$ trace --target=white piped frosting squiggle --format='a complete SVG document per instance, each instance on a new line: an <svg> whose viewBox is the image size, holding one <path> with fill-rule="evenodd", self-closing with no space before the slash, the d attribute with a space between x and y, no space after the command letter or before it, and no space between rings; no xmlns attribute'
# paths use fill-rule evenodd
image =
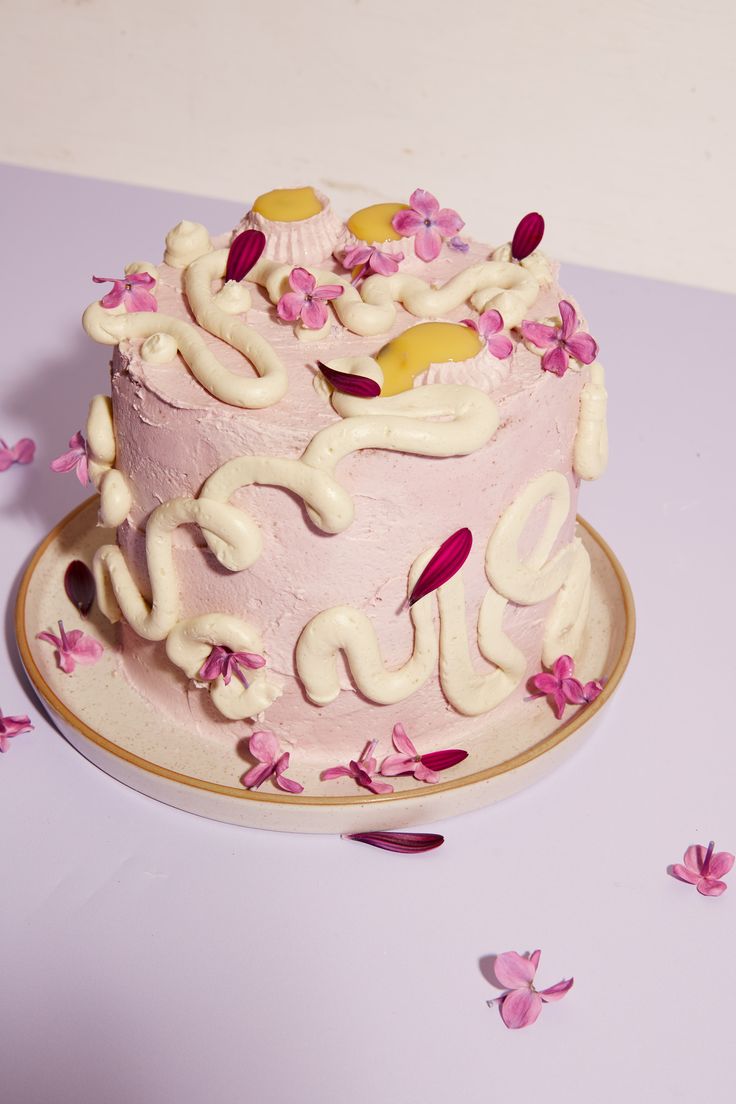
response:
<svg viewBox="0 0 736 1104"><path fill-rule="evenodd" d="M605 471L608 461L607 398L603 365L596 362L590 366L590 378L583 388L580 401L580 409L578 425L574 446L574 469L577 475L586 480L598 479Z"/></svg>
<svg viewBox="0 0 736 1104"><path fill-rule="evenodd" d="M90 402L86 427L89 475L100 494L100 520L105 526L116 527L122 523L129 514L132 504L132 494L124 475L113 467L116 457L116 450L111 399L104 395L96 395Z"/></svg>

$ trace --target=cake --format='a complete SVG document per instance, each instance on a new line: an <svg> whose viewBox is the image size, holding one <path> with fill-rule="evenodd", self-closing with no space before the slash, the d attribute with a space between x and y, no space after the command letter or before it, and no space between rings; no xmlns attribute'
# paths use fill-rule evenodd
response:
<svg viewBox="0 0 736 1104"><path fill-rule="evenodd" d="M183 221L167 233L162 263L132 262L107 295L87 307L82 324L91 338L112 348L111 394L92 398L84 443L89 473L100 494L100 521L117 535L97 552L93 567L100 609L119 626L119 666L130 684L159 713L185 722L206 740L233 740L268 731L273 749L290 754L293 776L353 760L390 750L391 732L407 735L418 754L471 746L475 734L510 722L528 698L530 678L579 652L588 613L591 561L575 529L579 483L602 474L607 454L604 373L581 310L559 287L557 268L539 249L544 220L532 213L494 247L470 240L459 215L419 188L406 202L376 204L342 219L324 194L306 187L271 191L258 198L236 228L215 238L200 224Z"/></svg>

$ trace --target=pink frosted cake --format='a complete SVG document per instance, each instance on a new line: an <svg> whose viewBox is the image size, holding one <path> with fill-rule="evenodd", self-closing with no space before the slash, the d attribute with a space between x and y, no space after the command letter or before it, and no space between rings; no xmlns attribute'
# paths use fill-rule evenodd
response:
<svg viewBox="0 0 736 1104"><path fill-rule="evenodd" d="M468 745L475 733L508 721L524 705L529 677L579 649L588 610L591 561L575 531L579 481L600 476L606 462L605 388L596 346L579 311L558 287L556 267L538 250L544 223L538 214L523 218L511 241L492 248L465 237L461 217L419 189L405 203L379 204L341 220L326 197L310 188L276 190L260 197L234 230L213 239L204 226L184 221L168 232L162 263L134 262L109 294L86 309L83 326L94 340L113 347L111 395L93 398L85 437L90 475L99 491L101 521L118 535L97 553L94 569L100 608L120 626L120 662L128 682L157 710L183 721L206 739L232 739L266 729L276 735L271 747L291 752L290 774L356 759L367 741L380 740L387 750L393 726L401 724L419 753Z"/></svg>

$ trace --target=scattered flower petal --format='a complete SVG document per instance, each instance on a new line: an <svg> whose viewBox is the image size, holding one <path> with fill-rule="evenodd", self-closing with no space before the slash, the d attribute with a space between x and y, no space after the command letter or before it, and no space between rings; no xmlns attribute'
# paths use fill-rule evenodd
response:
<svg viewBox="0 0 736 1104"><path fill-rule="evenodd" d="M255 789L273 774L276 786L288 793L297 794L302 792L304 788L301 784L284 776L289 765L290 757L288 751L281 754L278 740L274 733L268 730L253 732L248 742L250 754L259 762L242 776L241 781L245 788Z"/></svg>
<svg viewBox="0 0 736 1104"><path fill-rule="evenodd" d="M33 730L34 728L28 716L5 716L0 709L0 753L6 752L9 748L9 740L16 736Z"/></svg>
<svg viewBox="0 0 736 1104"><path fill-rule="evenodd" d="M57 664L64 673L70 674L74 672L77 663L84 665L91 665L96 663L102 655L104 650L102 645L94 638L84 633L80 630L73 630L66 632L62 621L58 621L59 636L45 631L37 634L36 638L52 644L56 649Z"/></svg>
<svg viewBox="0 0 736 1104"><path fill-rule="evenodd" d="M346 252L342 260L343 267L349 270L360 268L351 281L354 286L369 271L375 274L386 276L394 275L399 269L399 262L405 258L403 252L390 253L381 251L377 247L365 245L367 246L356 246Z"/></svg>
<svg viewBox="0 0 736 1104"><path fill-rule="evenodd" d="M602 691L605 685L605 679L592 680L584 685L574 677L574 662L570 656L562 655L553 663L552 672L539 672L528 681L533 697L546 696L551 698L556 717L561 720L567 704L583 705L594 701Z"/></svg>
<svg viewBox="0 0 736 1104"><path fill-rule="evenodd" d="M672 875L682 881L695 885L699 893L706 896L721 896L728 887L722 879L734 866L734 855L728 852L714 852L714 842L710 841L707 848L702 845L690 845L684 855L683 864L674 864L671 870Z"/></svg>
<svg viewBox="0 0 736 1104"><path fill-rule="evenodd" d="M417 780L431 784L439 781L439 771L448 769L467 758L467 752L457 749L451 749L427 753L420 755L405 730L403 724L398 723L393 727L392 740L397 754L387 756L383 761L380 772L383 776L394 776L412 773Z"/></svg>
<svg viewBox="0 0 736 1104"><path fill-rule="evenodd" d="M520 262L535 251L541 242L545 228L545 223L541 213L531 212L523 217L518 224L514 233L511 245L511 257Z"/></svg>
<svg viewBox="0 0 736 1104"><path fill-rule="evenodd" d="M598 355L598 345L589 333L576 329L578 318L575 309L569 301L561 300L559 306L561 325L557 326L523 320L521 324L521 331L525 341L539 349L545 350L542 356L542 369L562 378L569 366L570 357L582 364L591 364Z"/></svg>
<svg viewBox="0 0 736 1104"><path fill-rule="evenodd" d="M444 843L444 836L433 833L423 833L377 831L371 832L344 834L341 838L366 844L384 850L407 854L421 853L435 849Z"/></svg>
<svg viewBox="0 0 736 1104"><path fill-rule="evenodd" d="M426 263L434 260L439 254L444 240L453 239L464 226L464 222L455 210L444 208L440 209L438 200L430 193L422 189L416 189L411 195L408 208L400 210L393 216L392 223L394 229L403 237L414 237L415 254Z"/></svg>
<svg viewBox="0 0 736 1104"><path fill-rule="evenodd" d="M277 315L284 321L293 322L299 319L305 328L314 330L321 329L327 321L328 315L326 303L342 296L344 289L340 284L317 286L316 278L303 267L295 267L289 274L288 281L292 290L282 295L277 304Z"/></svg>
<svg viewBox="0 0 736 1104"><path fill-rule="evenodd" d="M366 744L360 759L356 760L351 760L347 766L341 765L321 771L320 779L326 781L341 777L352 777L358 785L376 794L384 794L393 792L393 788L390 784L381 782L374 777L378 772L377 761L373 754L378 741L374 740Z"/></svg>
<svg viewBox="0 0 736 1104"><path fill-rule="evenodd" d="M410 594L409 601L410 606L441 586L457 573L461 569L469 554L472 546L472 532L467 528L461 528L444 541L421 573Z"/></svg>
<svg viewBox="0 0 736 1104"><path fill-rule="evenodd" d="M6 471L14 464L26 465L31 463L34 458L36 447L35 442L29 438L22 438L17 441L15 445L9 446L4 440L0 438L0 472Z"/></svg>
<svg viewBox="0 0 736 1104"><path fill-rule="evenodd" d="M318 367L330 385L336 390L342 393L364 398L373 398L381 395L381 388L378 382L368 377L339 371L331 368L318 360Z"/></svg>
<svg viewBox="0 0 736 1104"><path fill-rule="evenodd" d="M86 618L89 613L95 599L96 589L94 578L89 568L83 561L73 560L67 567L64 578L64 587L66 595L82 616Z"/></svg>
<svg viewBox="0 0 736 1104"><path fill-rule="evenodd" d="M507 359L513 351L513 343L507 335L500 333L504 325L502 316L496 309L490 309L482 313L476 321L470 318L462 320L463 324L475 330L484 341L489 352L498 359Z"/></svg>
<svg viewBox="0 0 736 1104"><path fill-rule="evenodd" d="M455 251L462 253L467 253L469 250L469 243L457 236L453 236L447 243L449 247Z"/></svg>
<svg viewBox="0 0 736 1104"><path fill-rule="evenodd" d="M89 482L88 463L88 446L81 431L77 431L69 441L69 450L50 462L50 467L54 472L63 473L75 470L78 479L82 486L87 486Z"/></svg>
<svg viewBox="0 0 736 1104"><path fill-rule="evenodd" d="M230 244L226 265L225 281L241 281L252 269L263 253L266 243L266 238L262 231L248 228L236 236Z"/></svg>
<svg viewBox="0 0 736 1104"><path fill-rule="evenodd" d="M199 676L206 681L212 681L221 676L225 685L229 685L233 674L247 688L249 684L242 669L259 669L265 666L266 662L265 658L258 654L241 651L236 652L224 646L215 645L199 672Z"/></svg>
<svg viewBox="0 0 736 1104"><path fill-rule="evenodd" d="M505 952L497 956L494 969L499 985L508 990L501 997L487 1002L489 1006L499 1004L502 1019L509 1029L518 1029L533 1024L539 1016L544 1003L561 1000L572 987L573 979L565 979L544 990L538 991L533 984L539 962L541 951L537 950L527 957L520 955L515 951Z"/></svg>
<svg viewBox="0 0 736 1104"><path fill-rule="evenodd" d="M148 272L131 273L121 278L92 277L93 281L97 283L111 282L114 286L100 301L101 306L107 309L113 309L122 303L128 313L147 311L152 312L157 312L157 300L149 289L157 282Z"/></svg>

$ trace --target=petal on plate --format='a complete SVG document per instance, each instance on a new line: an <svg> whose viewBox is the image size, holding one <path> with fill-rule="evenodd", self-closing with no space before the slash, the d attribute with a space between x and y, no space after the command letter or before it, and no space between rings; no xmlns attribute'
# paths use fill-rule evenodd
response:
<svg viewBox="0 0 736 1104"><path fill-rule="evenodd" d="M253 767L244 774L241 779L242 785L246 788L252 789L257 787L270 776L273 771L273 763L260 763Z"/></svg>
<svg viewBox="0 0 736 1104"><path fill-rule="evenodd" d="M346 766L339 765L332 768L325 769L321 772L320 777L324 781L346 776L351 777L353 772Z"/></svg>
<svg viewBox="0 0 736 1104"><path fill-rule="evenodd" d="M302 793L304 788L302 784L292 779L287 778L282 774L277 774L275 781L278 787L286 792L294 794Z"/></svg>
<svg viewBox="0 0 736 1104"><path fill-rule="evenodd" d="M438 772L428 767L422 762L415 763L413 774L416 779L427 784L434 784L440 781L440 776Z"/></svg>
<svg viewBox="0 0 736 1104"><path fill-rule="evenodd" d="M250 753L261 762L265 763L274 764L279 754L279 743L275 734L269 730L260 730L255 732L250 736L248 744Z"/></svg>
<svg viewBox="0 0 736 1104"><path fill-rule="evenodd" d="M71 652L77 662L84 665L91 665L97 662L105 651L102 645L99 641L92 637L83 633L79 632L78 638L71 643ZM68 634L71 642L77 631Z"/></svg>
<svg viewBox="0 0 736 1104"><path fill-rule="evenodd" d="M566 701L570 704L586 704L588 699L586 698L583 686L577 678L566 678L561 680L561 689Z"/></svg>
<svg viewBox="0 0 736 1104"><path fill-rule="evenodd" d="M396 723L393 728L392 735L392 741L397 751L407 757L413 757L417 755L416 748L406 732L404 726L400 723Z"/></svg>

